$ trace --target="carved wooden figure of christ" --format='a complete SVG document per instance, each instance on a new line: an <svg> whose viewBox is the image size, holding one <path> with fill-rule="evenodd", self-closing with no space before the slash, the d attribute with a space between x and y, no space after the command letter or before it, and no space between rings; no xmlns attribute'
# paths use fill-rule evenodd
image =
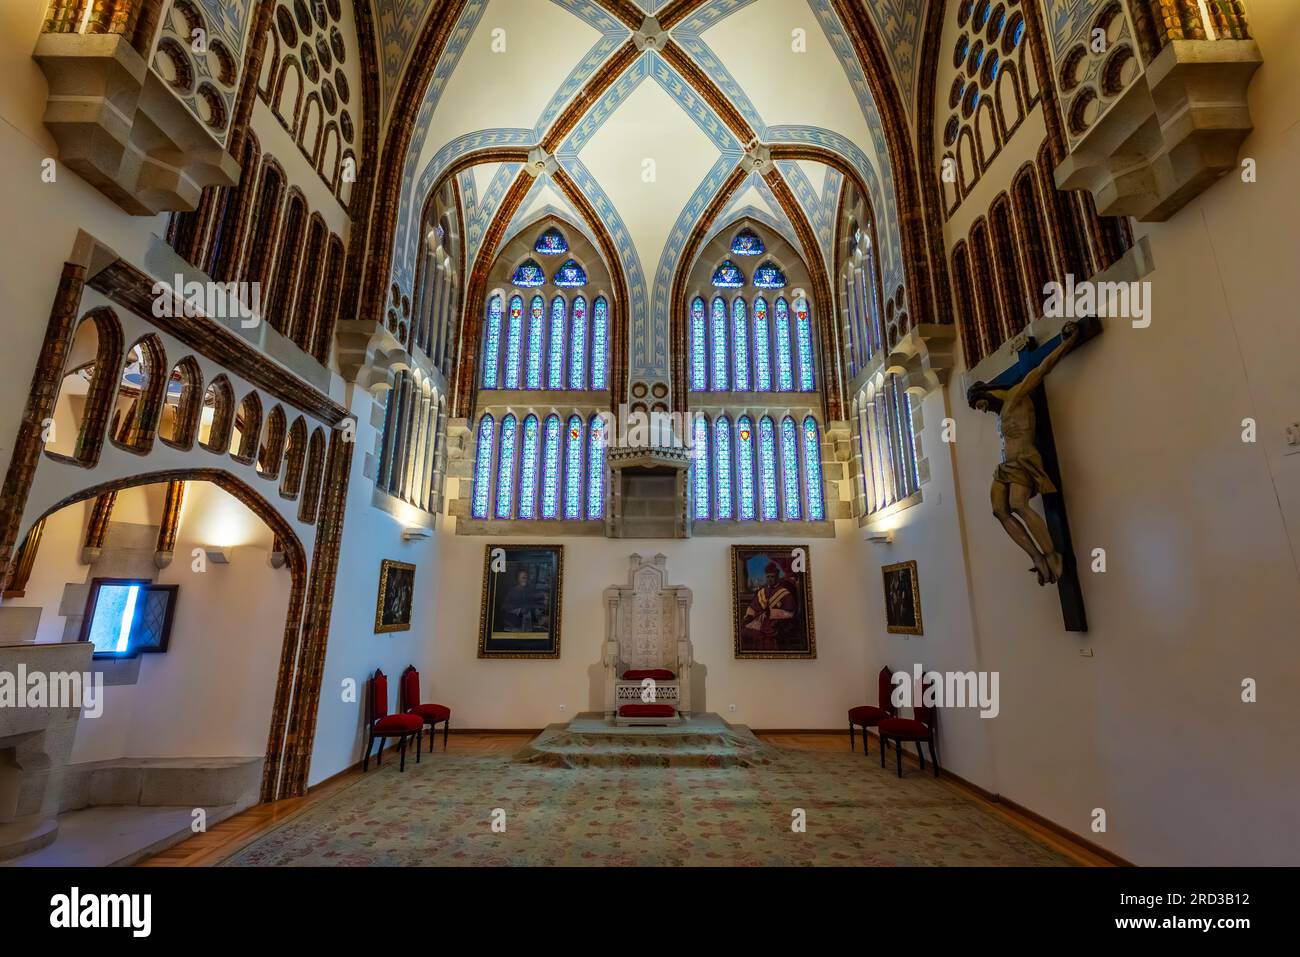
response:
<svg viewBox="0 0 1300 957"><path fill-rule="evenodd" d="M1042 383L1046 376L1070 350L1099 331L1097 320L1066 323L1059 338L1040 347L1031 337L1017 355L1017 362L990 383L976 382L969 387L966 399L974 410L996 413L1003 444L1003 461L995 470L990 494L993 513L1011 538L1030 557L1039 585L1057 584L1065 627L1070 631L1087 631L1087 622L1070 533L1052 427ZM1046 521L1032 508L1031 499L1041 494Z"/></svg>

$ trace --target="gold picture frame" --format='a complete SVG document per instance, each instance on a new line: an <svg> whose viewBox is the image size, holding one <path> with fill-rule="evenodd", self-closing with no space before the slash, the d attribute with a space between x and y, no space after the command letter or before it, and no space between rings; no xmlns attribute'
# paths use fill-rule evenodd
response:
<svg viewBox="0 0 1300 957"><path fill-rule="evenodd" d="M416 565L386 559L381 561L374 630L376 634L390 633L410 630Z"/></svg>
<svg viewBox="0 0 1300 957"><path fill-rule="evenodd" d="M919 586L917 561L911 560L883 566L882 570L885 604L887 631L893 634L923 635L923 624Z"/></svg>
<svg viewBox="0 0 1300 957"><path fill-rule="evenodd" d="M497 543L485 545L477 657L484 659L558 659L560 655L563 583L563 546L555 544L511 545ZM494 560L499 560L499 566L494 571Z"/></svg>
<svg viewBox="0 0 1300 957"><path fill-rule="evenodd" d="M734 659L816 659L815 622L810 547L806 545L731 545L730 566ZM751 609L768 607L770 596L760 594L776 584L753 585L760 567L765 573L773 565L777 566L776 579L788 586L783 602L794 607L795 617L779 624L769 622L767 627L755 627L754 621L762 612L751 613Z"/></svg>

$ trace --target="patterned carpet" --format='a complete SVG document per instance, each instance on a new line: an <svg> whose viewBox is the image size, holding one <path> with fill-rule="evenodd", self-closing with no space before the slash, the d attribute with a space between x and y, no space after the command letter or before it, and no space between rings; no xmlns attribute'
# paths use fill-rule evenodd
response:
<svg viewBox="0 0 1300 957"><path fill-rule="evenodd" d="M843 753L769 748L775 760L759 767L692 768L628 767L557 768L522 762L509 755L437 753L399 774L395 759L370 772L225 860L222 865L480 865L642 866L941 865L1068 865L1070 861L911 766L900 781L892 768L882 770L874 747L870 759L846 748ZM491 822L496 807L505 810L506 832L493 833ZM792 832L795 808L806 811L806 833Z"/></svg>

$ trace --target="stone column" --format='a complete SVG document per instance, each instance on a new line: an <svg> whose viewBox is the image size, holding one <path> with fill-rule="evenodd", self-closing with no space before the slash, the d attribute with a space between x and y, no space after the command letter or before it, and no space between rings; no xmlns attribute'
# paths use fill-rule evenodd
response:
<svg viewBox="0 0 1300 957"><path fill-rule="evenodd" d="M118 492L112 491L101 494L96 498L92 511L81 556L82 565L92 565L98 559L102 551L116 498Z"/></svg>
<svg viewBox="0 0 1300 957"><path fill-rule="evenodd" d="M179 521L185 493L185 481L170 481L167 486L162 517L160 525L154 559L155 566L160 569L165 568L171 564L174 556L175 545L179 528Z"/></svg>

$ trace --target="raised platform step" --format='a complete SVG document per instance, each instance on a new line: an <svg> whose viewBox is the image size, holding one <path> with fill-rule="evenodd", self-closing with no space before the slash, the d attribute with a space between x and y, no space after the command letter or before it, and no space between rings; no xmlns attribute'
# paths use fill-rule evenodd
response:
<svg viewBox="0 0 1300 957"><path fill-rule="evenodd" d="M676 726L619 726L595 712L580 714L567 725L551 725L515 755L516 761L560 768L601 767L749 767L767 765L776 760L777 752L757 739L747 727L729 725L715 713L694 714Z"/></svg>

